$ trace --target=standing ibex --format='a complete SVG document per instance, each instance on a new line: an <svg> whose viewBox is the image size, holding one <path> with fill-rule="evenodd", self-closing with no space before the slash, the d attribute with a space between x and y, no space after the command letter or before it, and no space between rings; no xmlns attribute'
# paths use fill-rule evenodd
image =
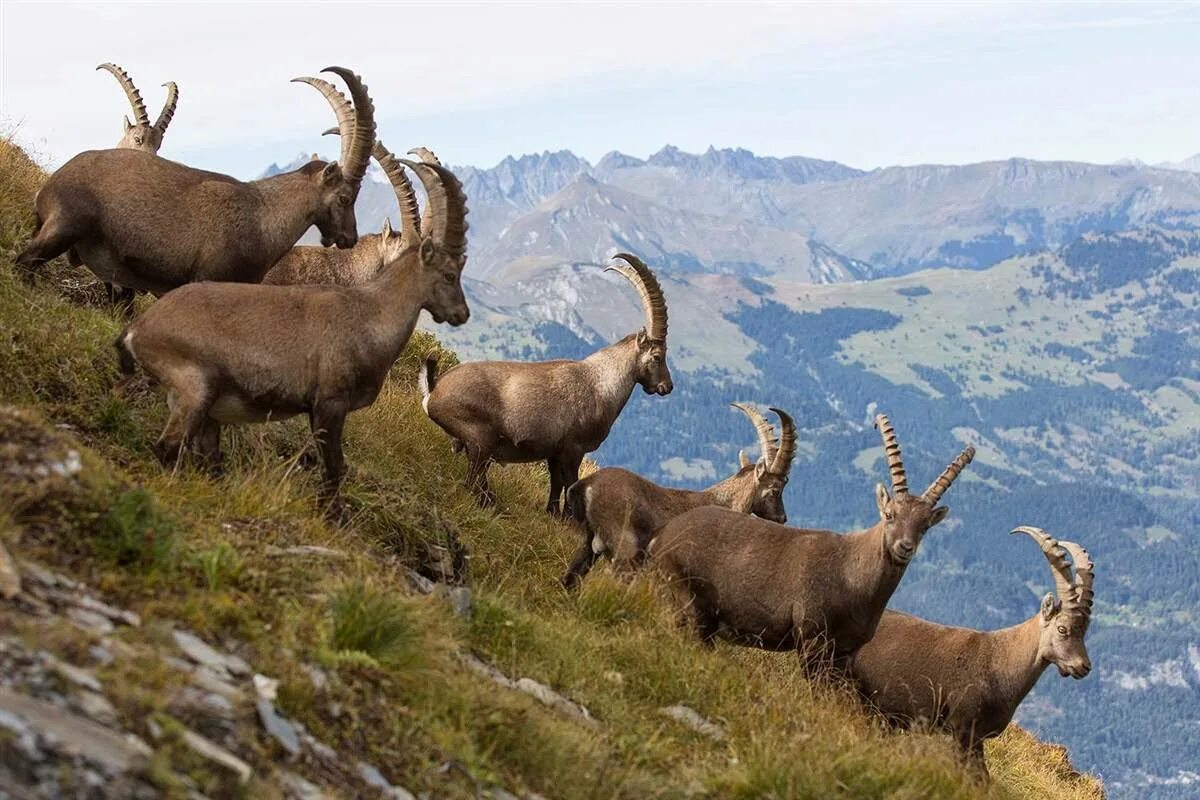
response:
<svg viewBox="0 0 1200 800"><path fill-rule="evenodd" d="M710 506L690 511L668 522L650 544L650 554L674 585L689 598L699 632L704 642L712 642L719 632L736 643L773 650L799 649L810 667L849 656L870 639L886 605L928 529L945 519L949 509L936 504L975 454L968 446L920 496L909 495L899 444L887 416L878 415L875 422L881 433L892 479L893 497L881 483L875 488L880 521L870 529L848 534L793 528Z"/></svg>
<svg viewBox="0 0 1200 800"><path fill-rule="evenodd" d="M353 111L332 101L341 94L331 84L316 78L300 78L331 100L343 134L340 163L310 162L294 171L252 182L188 167L144 152L125 149L90 151L75 156L49 178L36 197L37 232L15 261L27 270L73 248L81 260L102 280L161 296L177 286L196 281L229 281L257 283L310 226L317 225L325 243L349 249L357 242L354 202L371 153L375 129L373 107L362 80L344 67L331 67L325 70L340 75L347 83L354 101Z"/></svg>
<svg viewBox="0 0 1200 800"><path fill-rule="evenodd" d="M1000 734L1048 665L1055 664L1061 675L1081 679L1090 672L1091 666L1084 639L1090 621L1093 599L1093 565L1085 549L1069 541L1057 542L1039 528L1021 526L1012 533L1026 533L1039 544L1051 568L1057 593L1046 593L1037 614L1019 625L988 632L941 625L898 612L886 611L874 635L849 661L848 670L864 699L895 724L905 727L923 723L951 732L965 752L985 771L983 741ZM1066 554L1074 561L1074 577Z"/></svg>
<svg viewBox="0 0 1200 800"><path fill-rule="evenodd" d="M517 362L476 362L457 365L438 378L436 354L429 355L418 377L426 414L455 440L455 449L465 449L468 461L467 484L483 506L496 501L486 477L490 462L515 463L546 460L551 480L547 512L558 514L560 493L577 480L582 457L600 446L638 383L649 394L667 395L673 387L666 361L667 310L660 285L648 267L635 256L623 253L615 255L628 265L610 266L633 284L642 299L647 327L579 361Z"/></svg>
<svg viewBox="0 0 1200 800"><path fill-rule="evenodd" d="M155 122L151 124L141 95L126 71L114 64L105 63L98 66L96 70L107 70L115 77L123 89L133 109L135 122L131 123L128 117L124 117L124 129L122 137L116 147L120 149L131 149L156 154L160 148L167 128L173 117L178 101L178 86L172 81L163 85L167 88L167 99ZM131 289L118 287L106 282L105 289L110 302L123 309L127 315L132 315L135 292ZM69 253L69 261L74 266L82 266L82 261L73 248Z"/></svg>
<svg viewBox="0 0 1200 800"><path fill-rule="evenodd" d="M220 464L220 425L275 420L306 412L324 464L323 501L335 500L344 471L341 437L346 414L374 403L390 368L410 337L422 307L437 321L461 326L470 317L460 281L466 246L466 200L452 172L437 165L400 161L418 173L425 186L431 212L428 229L422 229L413 206L401 206L403 253L368 283L355 287L323 286L277 286L208 282L187 285L165 295L118 337L116 344L122 372L129 375L137 363L167 388L170 417L155 450L165 465L174 464L184 446L193 443L215 469ZM391 176L400 169L386 150L379 161Z"/></svg>
<svg viewBox="0 0 1200 800"><path fill-rule="evenodd" d="M645 558L647 546L657 530L671 519L689 510L705 506L718 506L781 523L787 520L782 496L796 449L796 427L787 412L772 408L781 420L782 436L778 441L769 422L752 406L734 402L733 407L745 413L756 428L762 456L755 465L740 453L740 468L735 474L703 491L691 491L661 487L627 470L612 467L599 470L569 487L565 501L569 516L581 522L583 527L583 541L562 581L566 589L572 589L586 576L600 555L609 554L618 572L628 572L640 567Z"/></svg>
<svg viewBox="0 0 1200 800"><path fill-rule="evenodd" d="M134 115L134 123L125 115L123 135L117 146L122 149L132 149L154 154L160 149L165 132L173 117L178 103L178 87L173 81L163 84L167 89L167 99L156 121L152 124L149 119L147 110L139 91L126 71L117 65L110 63L100 64L96 69L109 71L118 81L125 93L132 107Z"/></svg>

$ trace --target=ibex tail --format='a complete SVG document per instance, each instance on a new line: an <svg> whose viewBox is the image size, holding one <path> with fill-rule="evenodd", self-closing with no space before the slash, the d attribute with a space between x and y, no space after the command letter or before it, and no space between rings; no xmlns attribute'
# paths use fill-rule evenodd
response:
<svg viewBox="0 0 1200 800"><path fill-rule="evenodd" d="M437 350L431 350L424 358L418 373L418 387L422 397L422 407L428 415L428 405L430 394L436 386L437 379L438 355Z"/></svg>

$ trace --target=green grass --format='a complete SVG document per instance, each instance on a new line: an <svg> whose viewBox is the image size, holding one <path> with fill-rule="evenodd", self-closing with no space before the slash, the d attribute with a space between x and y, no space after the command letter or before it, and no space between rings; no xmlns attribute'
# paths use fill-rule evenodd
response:
<svg viewBox="0 0 1200 800"><path fill-rule="evenodd" d="M600 566L578 596L568 596L557 582L579 540L577 531L544 515L545 471L534 466L497 469L494 477L501 510L479 510L461 486L464 468L441 432L423 415L414 388L417 363L435 341L418 332L374 406L350 416L346 432L348 524L331 527L315 507L316 475L296 463L309 439L300 420L227 433L227 473L216 480L193 468L164 472L149 450L165 418L164 400L141 380L117 398L109 393L117 374L110 344L121 324L109 311L64 299L62 282L80 275L57 265L31 289L13 274L10 257L26 231L0 243L0 402L30 410L0 413L0 460L10 440L51 451L78 450L84 467L73 481L6 483L0 496L0 533L16 552L74 575L137 611L147 624L120 634L139 653L134 663L119 662L104 673L125 725L140 732L151 715L164 715L174 676L153 654L170 650L167 625L179 623L216 642L233 642L256 670L280 679L280 708L337 749L374 763L395 783L439 797L474 797L477 783L561 798L1042 798L1072 800L1100 797L1097 782L1066 773L1060 752L1014 729L989 749L996 782L986 787L961 768L946 737L891 733L865 715L841 685L806 681L795 658L728 647L702 648L684 631L650 575L625 585ZM407 595L402 568L454 536L466 545L475 604L470 619L459 619L440 598ZM596 731L582 727L519 693L501 689L464 669L454 654L472 650L514 678L532 677L585 706L601 724ZM714 742L661 715L660 708L681 702L726 727L727 741ZM280 556L279 549L304 544L336 548L346 559ZM202 789L221 786L202 764L188 762L187 771ZM253 758L257 775L268 775L276 754L265 748ZM156 760L168 790L172 748L168 740ZM330 676L325 688L315 687L306 666L321 664ZM269 796L270 789L251 785L245 796ZM35 182L13 188L30 198Z"/></svg>

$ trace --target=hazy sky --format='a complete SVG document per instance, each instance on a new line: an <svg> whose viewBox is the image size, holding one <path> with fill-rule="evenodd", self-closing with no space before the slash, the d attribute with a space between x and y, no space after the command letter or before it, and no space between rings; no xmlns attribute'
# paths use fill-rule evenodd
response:
<svg viewBox="0 0 1200 800"><path fill-rule="evenodd" d="M814 4L407 4L247 3L65 4L0 0L0 124L53 165L84 149L115 145L129 108L114 78L93 68L110 59L130 71L154 117L163 99L162 81L177 80L182 98L161 155L246 177L302 151L334 152L319 134L334 121L326 102L309 87L287 81L335 63L362 73L377 106L380 136L394 151L425 143L451 163L490 166L506 155L566 148L593 160L614 149L643 157L669 143L694 152L710 146L742 146L761 154L818 156L862 167L929 162L956 163L1014 156L1107 162L1127 157L1174 161L1200 152L1200 4Z"/></svg>

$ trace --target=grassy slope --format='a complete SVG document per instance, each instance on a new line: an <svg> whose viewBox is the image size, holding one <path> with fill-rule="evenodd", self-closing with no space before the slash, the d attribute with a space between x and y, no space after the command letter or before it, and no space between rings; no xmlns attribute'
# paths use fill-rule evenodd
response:
<svg viewBox="0 0 1200 800"><path fill-rule="evenodd" d="M417 354L431 344L422 334L412 343L376 405L349 418L348 437L350 524L331 528L313 512L314 476L294 466L307 437L299 420L227 434L228 474L216 481L189 469L165 474L148 450L164 419L164 402L152 388L137 383L120 399L109 396L116 369L110 343L121 326L108 312L67 302L55 280L29 289L12 274L11 255L29 229L24 211L41 174L5 144L0 151L0 398L67 429L84 447L89 490L71 502L8 496L11 509L0 508L0 533L13 550L62 568L137 610L149 623L124 637L148 649L164 643L163 621L178 620L213 641L232 641L259 671L281 678L280 707L340 750L361 753L396 783L439 796L474 796L469 781L436 770L454 760L479 782L556 797L894 797L1094 798L1101 795L1094 780L1069 776L1062 752L1013 729L989 749L995 783L986 788L961 770L943 737L887 733L864 716L838 687L809 684L798 676L793 658L722 647L705 652L679 630L649 579L624 586L599 569L578 598L567 597L555 582L577 541L574 532L540 513L545 475L533 467L499 470L496 483L505 513L480 512L460 488L463 468L411 393ZM475 609L469 622L456 618L440 600L405 595L399 566L446 525L455 526L470 550ZM453 652L470 648L514 677L529 675L585 705L602 724L590 731L515 693L498 690L460 667ZM167 676L148 664L135 680L118 681L117 705L126 724L138 730L146 712L162 711ZM660 716L659 708L682 702L728 727L728 741L716 743ZM323 544L351 554L347 561L279 559L268 548L296 544ZM321 664L334 676L327 689L317 692L302 665ZM209 789L219 780L195 763L192 773ZM269 773L270 747L256 754L260 774Z"/></svg>

